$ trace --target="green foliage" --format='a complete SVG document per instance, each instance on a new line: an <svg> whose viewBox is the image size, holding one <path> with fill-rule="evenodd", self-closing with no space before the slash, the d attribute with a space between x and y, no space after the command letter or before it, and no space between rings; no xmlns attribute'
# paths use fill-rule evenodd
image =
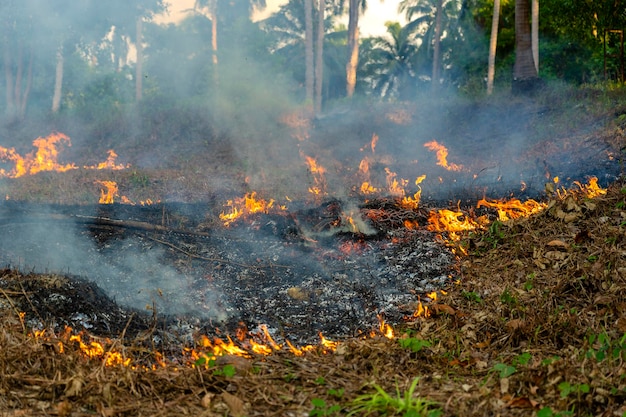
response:
<svg viewBox="0 0 626 417"><path fill-rule="evenodd" d="M406 338L402 338L398 339L399 344L404 348L409 349L414 352L420 352L424 348L432 346L432 343L429 341L414 337L408 337Z"/></svg>
<svg viewBox="0 0 626 417"><path fill-rule="evenodd" d="M351 409L347 416L359 415L357 416L370 415L376 413L383 415L394 415L408 417L437 417L442 415L442 410L436 407L436 403L419 397L413 396L420 378L415 378L412 382L408 390L403 393L400 391L397 385L395 395L388 393L378 385L372 384L376 392L362 395L353 400L351 405Z"/></svg>
<svg viewBox="0 0 626 417"><path fill-rule="evenodd" d="M542 407L537 413L537 417L566 417L574 415L573 411L560 411L556 412L554 411L549 407Z"/></svg>
<svg viewBox="0 0 626 417"><path fill-rule="evenodd" d="M521 354L514 357L510 365L503 363L499 363L495 364L492 368L494 372L497 372L500 378L506 378L514 374L518 371L518 367L527 365L533 357L529 352L525 352Z"/></svg>
<svg viewBox="0 0 626 417"><path fill-rule="evenodd" d="M607 333L604 332L599 334L590 334L587 339L587 343L589 347L586 352L586 357L601 362L605 360L615 361L626 358L626 333L618 341L612 341Z"/></svg>
<svg viewBox="0 0 626 417"><path fill-rule="evenodd" d="M483 301L479 294L474 291L462 291L462 296L468 300L472 302L477 303L479 304L483 302Z"/></svg>
<svg viewBox="0 0 626 417"><path fill-rule="evenodd" d="M194 366L199 367L204 367L209 369L213 369L212 374L216 376L222 376L227 378L232 377L236 374L236 370L235 366L231 364L227 364L221 367L216 366L216 361L214 357L210 357L206 355L202 355L194 362Z"/></svg>
<svg viewBox="0 0 626 417"><path fill-rule="evenodd" d="M320 398L313 398L311 401L313 408L309 413L309 416L314 417L319 417L330 416L336 414L341 410L341 406L337 405L331 405L327 404L325 400Z"/></svg>
<svg viewBox="0 0 626 417"><path fill-rule="evenodd" d="M590 391L590 386L587 384L573 384L565 381L558 384L558 388L560 392L560 398L566 398L572 393L577 395L589 393Z"/></svg>
<svg viewBox="0 0 626 417"><path fill-rule="evenodd" d="M505 288L503 292L500 296L500 299L502 303L511 307L515 306L517 304L517 300L515 296L512 295L508 288Z"/></svg>

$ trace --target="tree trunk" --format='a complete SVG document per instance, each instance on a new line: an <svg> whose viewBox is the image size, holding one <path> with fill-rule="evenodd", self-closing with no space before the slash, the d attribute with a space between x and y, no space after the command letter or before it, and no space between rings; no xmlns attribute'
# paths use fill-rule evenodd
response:
<svg viewBox="0 0 626 417"><path fill-rule="evenodd" d="M307 107L312 106L314 90L314 72L313 29L313 20L312 16L313 8L313 0L305 0L305 101Z"/></svg>
<svg viewBox="0 0 626 417"><path fill-rule="evenodd" d="M33 71L33 50L32 45L29 49L29 59L27 76L26 81L26 85L22 94L19 110L19 117L24 118L26 111L26 106L32 85Z"/></svg>
<svg viewBox="0 0 626 417"><path fill-rule="evenodd" d="M355 89L357 77L358 58L359 48L359 29L358 25L359 15L359 0L349 0L349 13L348 36L348 58L346 66L346 89L347 97L349 98L353 96Z"/></svg>
<svg viewBox="0 0 626 417"><path fill-rule="evenodd" d="M212 0L209 4L210 9L211 21L211 42L212 52L213 74L214 87L217 89L219 81L218 66L218 33L217 10L217 0Z"/></svg>
<svg viewBox="0 0 626 417"><path fill-rule="evenodd" d="M498 29L499 24L500 4L500 0L494 0L494 5L489 50L488 65L487 88L487 94L490 95L492 94L495 75L495 61L497 45Z"/></svg>
<svg viewBox="0 0 626 417"><path fill-rule="evenodd" d="M321 113L322 103L323 72L323 54L324 32L325 2L325 0L318 0L318 26L316 50L315 73L315 98L314 103L315 113L317 114Z"/></svg>
<svg viewBox="0 0 626 417"><path fill-rule="evenodd" d="M135 94L137 103L142 100L143 90L143 51L142 18L141 16L137 18L136 27L136 52L137 56L136 60L135 89L136 89Z"/></svg>
<svg viewBox="0 0 626 417"><path fill-rule="evenodd" d="M437 0L436 6L435 27L434 36L432 76L432 84L433 90L437 88L439 84L440 74L440 50L441 36L442 26L443 0Z"/></svg>
<svg viewBox="0 0 626 417"><path fill-rule="evenodd" d="M514 69L513 92L530 92L536 88L538 79L538 75L533 57L530 20L531 10L530 4L531 0L516 0L515 7L516 55Z"/></svg>
<svg viewBox="0 0 626 417"><path fill-rule="evenodd" d="M3 53L3 57L5 73L6 97L6 104L5 113L8 119L10 120L14 118L16 114L16 109L14 99L14 92L13 69L12 56L9 39L9 36L5 34Z"/></svg>
<svg viewBox="0 0 626 417"><path fill-rule="evenodd" d="M64 70L64 64L63 47L64 46L60 45L57 50L56 57L56 67L55 78L54 93L52 103L52 113L57 113L60 108L62 93L63 74Z"/></svg>
<svg viewBox="0 0 626 417"><path fill-rule="evenodd" d="M539 0L532 0L531 13L531 37L533 56L534 61L537 74L539 73L539 34Z"/></svg>

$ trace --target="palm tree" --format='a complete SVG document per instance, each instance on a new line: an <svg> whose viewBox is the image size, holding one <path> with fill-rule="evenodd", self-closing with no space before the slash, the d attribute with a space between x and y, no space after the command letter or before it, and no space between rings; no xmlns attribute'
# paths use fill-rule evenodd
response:
<svg viewBox="0 0 626 417"><path fill-rule="evenodd" d="M406 99L411 97L417 78L417 73L415 67L416 56L420 48L420 38L415 34L415 25L407 25L403 27L398 22L386 22L388 36L365 39L363 47L364 54L363 65L363 79L370 84L372 90L382 97Z"/></svg>
<svg viewBox="0 0 626 417"><path fill-rule="evenodd" d="M538 73L533 56L531 28L531 0L516 0L515 7L515 27L516 53L514 69L514 77L513 87L514 91L519 92L527 91L533 89L538 79Z"/></svg>
<svg viewBox="0 0 626 417"><path fill-rule="evenodd" d="M493 90L493 86L495 74L495 61L497 42L498 31L500 11L500 0L494 0L491 34L490 37L488 64L487 89L487 93L488 95L492 94Z"/></svg>
<svg viewBox="0 0 626 417"><path fill-rule="evenodd" d="M366 0L349 0L349 12L348 35L348 57L346 65L346 93L348 98L353 96L356 84L359 52L359 15L366 10L367 4Z"/></svg>
<svg viewBox="0 0 626 417"><path fill-rule="evenodd" d="M454 23L458 21L460 9L460 0L402 0L399 7L399 12L404 12L409 23L406 25L420 31L423 35L428 47L423 50L429 57L432 56L432 63L431 80L433 87L439 86L442 65L441 60L441 46L443 34L450 31Z"/></svg>

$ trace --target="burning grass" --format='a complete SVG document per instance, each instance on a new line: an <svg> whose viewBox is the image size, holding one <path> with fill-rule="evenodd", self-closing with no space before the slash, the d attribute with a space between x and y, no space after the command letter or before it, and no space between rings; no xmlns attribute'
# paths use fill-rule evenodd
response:
<svg viewBox="0 0 626 417"><path fill-rule="evenodd" d="M343 341L333 350L313 349L297 356L288 350L274 350L270 356L248 351L245 357L229 354L203 359L171 354L175 348L156 350L144 344L146 334L101 340L83 336L83 343L100 342L105 352L119 353L123 359L107 367L106 354L89 357L69 333L35 336L15 307L14 299L29 294L2 292L3 320L0 329L0 410L11 415L299 415L342 415L346 414L401 415L414 410L419 415L489 416L496 415L624 415L626 391L624 358L626 354L626 274L624 229L626 225L626 184L614 183L605 194L590 198L579 189L552 197L544 211L505 222L495 221L483 232L465 232L456 244L468 254L460 259L460 281L429 305L430 317L416 319L395 330L396 338L389 339L380 335ZM208 352L200 337L191 349ZM128 359L142 367L123 364Z"/></svg>

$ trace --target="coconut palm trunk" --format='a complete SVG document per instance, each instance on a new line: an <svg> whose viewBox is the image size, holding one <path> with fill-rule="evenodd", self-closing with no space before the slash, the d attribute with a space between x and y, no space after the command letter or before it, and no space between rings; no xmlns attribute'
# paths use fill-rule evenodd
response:
<svg viewBox="0 0 626 417"><path fill-rule="evenodd" d="M359 50L359 29L358 25L359 21L359 10L360 0L349 0L348 45L348 57L346 67L346 94L348 98L353 96L355 89L357 77L358 58Z"/></svg>
<svg viewBox="0 0 626 417"><path fill-rule="evenodd" d="M443 0L436 0L436 12L435 19L434 38L433 53L432 76L432 86L434 90L438 87L440 78L440 51L442 27Z"/></svg>
<svg viewBox="0 0 626 417"><path fill-rule="evenodd" d="M497 45L498 30L499 24L500 4L500 0L494 0L494 5L490 41L488 61L487 93L488 95L492 95L495 75L495 61Z"/></svg>
<svg viewBox="0 0 626 417"><path fill-rule="evenodd" d="M313 102L314 88L314 56L313 25L313 0L305 0L304 4L305 6L305 98L306 106L312 106Z"/></svg>
<svg viewBox="0 0 626 417"><path fill-rule="evenodd" d="M325 11L325 0L318 0L318 20L316 44L315 75L315 94L314 105L315 113L317 114L321 113L322 104L323 70L324 63L323 62L324 25Z"/></svg>
<svg viewBox="0 0 626 417"><path fill-rule="evenodd" d="M516 56L514 68L513 92L527 92L534 89L538 80L538 74L533 57L531 27L531 0L516 0L515 6Z"/></svg>

